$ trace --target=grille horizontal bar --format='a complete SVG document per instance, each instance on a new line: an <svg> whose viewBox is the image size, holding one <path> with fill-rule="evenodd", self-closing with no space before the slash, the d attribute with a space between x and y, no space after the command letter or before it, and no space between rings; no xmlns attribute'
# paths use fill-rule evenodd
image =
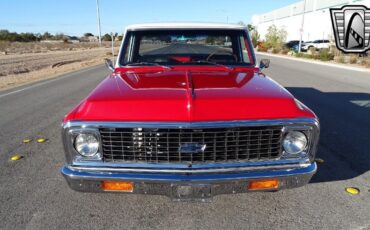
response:
<svg viewBox="0 0 370 230"><path fill-rule="evenodd" d="M275 159L279 157L281 153L282 126L256 126L251 127L234 127L220 128L188 129L162 128L158 129L148 128L101 128L100 131L102 141L103 159L108 162L135 162L158 163L208 163L238 161L250 161L271 159ZM190 147L195 149L184 151L185 147Z"/></svg>

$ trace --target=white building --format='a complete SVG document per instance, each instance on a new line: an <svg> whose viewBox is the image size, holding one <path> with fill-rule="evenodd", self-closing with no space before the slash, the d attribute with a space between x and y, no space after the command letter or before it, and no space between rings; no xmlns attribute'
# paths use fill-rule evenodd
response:
<svg viewBox="0 0 370 230"><path fill-rule="evenodd" d="M364 5L370 8L370 0L305 0L307 1L302 1L259 15L252 16L252 24L256 27L258 32L260 33L261 39L265 39L268 27L274 24L279 28L283 28L288 32L287 36L287 40L299 40L300 36L300 30L302 22L303 12L305 12L304 17L303 41L310 41L318 39L328 39L332 40L334 39L329 8L339 8L344 5Z"/></svg>

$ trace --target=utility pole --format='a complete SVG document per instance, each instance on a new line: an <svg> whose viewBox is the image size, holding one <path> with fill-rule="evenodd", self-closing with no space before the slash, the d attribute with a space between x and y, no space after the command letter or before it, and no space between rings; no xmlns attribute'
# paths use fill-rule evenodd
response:
<svg viewBox="0 0 370 230"><path fill-rule="evenodd" d="M306 4L306 0L304 0L303 2L304 6L303 4L303 10L302 19L300 31L300 38L298 50L299 54L301 52L302 42L303 33L304 29L303 30L304 26L304 20L305 14Z"/></svg>
<svg viewBox="0 0 370 230"><path fill-rule="evenodd" d="M97 13L98 29L99 44L100 46L102 45L101 36L101 28L100 19L99 4L99 0L96 0Z"/></svg>
<svg viewBox="0 0 370 230"><path fill-rule="evenodd" d="M112 52L113 62L115 65L115 61L114 46L114 35L112 31L111 33L111 38L112 44L111 42L112 46Z"/></svg>

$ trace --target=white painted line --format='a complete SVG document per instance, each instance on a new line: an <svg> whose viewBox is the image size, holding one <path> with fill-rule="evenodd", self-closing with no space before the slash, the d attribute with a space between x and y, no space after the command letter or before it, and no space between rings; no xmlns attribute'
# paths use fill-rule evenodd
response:
<svg viewBox="0 0 370 230"><path fill-rule="evenodd" d="M314 64L331 67L343 69L356 71L361 72L370 72L370 69L366 68L346 66L338 64L324 62L320 61L308 60L303 58L299 58L286 56L272 54L268 53L260 52L256 52L256 54L261 55L269 56L274 57L285 59L302 62Z"/></svg>
<svg viewBox="0 0 370 230"><path fill-rule="evenodd" d="M100 66L95 66L93 67L92 67L77 71L70 73L65 74L64 76L52 78L53 79L42 81L44 82L34 84L30 86L25 87L20 89L3 94L0 94L0 98L14 94L30 89L38 87L49 83L67 78L71 77L77 74L83 73L91 70L97 68L102 67Z"/></svg>

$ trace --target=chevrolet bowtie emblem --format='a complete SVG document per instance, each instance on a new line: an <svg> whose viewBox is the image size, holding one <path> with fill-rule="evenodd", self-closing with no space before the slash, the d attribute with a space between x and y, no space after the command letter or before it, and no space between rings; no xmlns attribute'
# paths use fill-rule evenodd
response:
<svg viewBox="0 0 370 230"><path fill-rule="evenodd" d="M180 144L179 151L179 152L184 153L190 153L188 154L197 153L203 153L206 148L206 144L190 143L182 143L184 144Z"/></svg>
<svg viewBox="0 0 370 230"><path fill-rule="evenodd" d="M334 8L330 9L331 16L332 22L335 38L337 48L342 51L348 53L361 53L365 52L370 49L370 9L364 6L360 5L348 5L341 8Z"/></svg>

